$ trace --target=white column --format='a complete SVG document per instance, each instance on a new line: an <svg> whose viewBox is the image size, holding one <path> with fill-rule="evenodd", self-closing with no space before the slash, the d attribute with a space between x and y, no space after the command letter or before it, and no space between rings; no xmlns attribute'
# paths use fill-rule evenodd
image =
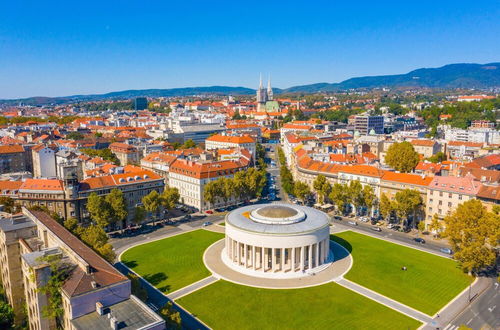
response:
<svg viewBox="0 0 500 330"><path fill-rule="evenodd" d="M284 272L285 270L286 259L285 258L285 250L287 249L283 248L281 250L281 272Z"/></svg>
<svg viewBox="0 0 500 330"><path fill-rule="evenodd" d="M290 268L292 272L295 272L296 268L295 267L295 252L296 248L294 247L293 246L291 253L291 268Z"/></svg>
<svg viewBox="0 0 500 330"><path fill-rule="evenodd" d="M271 248L271 259L272 265L271 270L273 273L276 269L276 263L275 252L275 248Z"/></svg>
<svg viewBox="0 0 500 330"><path fill-rule="evenodd" d="M255 246L252 245L252 264L253 270L256 270L256 250Z"/></svg>
<svg viewBox="0 0 500 330"><path fill-rule="evenodd" d="M244 261L243 263L245 268L247 268L247 261L248 257L247 252L247 244L243 244L243 249L244 247L243 254Z"/></svg>
<svg viewBox="0 0 500 330"><path fill-rule="evenodd" d="M238 266L242 265L241 264L241 246L240 242L237 242L237 251L238 255L237 258Z"/></svg>
<svg viewBox="0 0 500 330"><path fill-rule="evenodd" d="M319 243L317 243L316 246L316 263L315 265L316 267L320 265L319 247Z"/></svg>
<svg viewBox="0 0 500 330"><path fill-rule="evenodd" d="M328 262L327 261L329 254L329 243L328 239L325 239L324 242L324 262Z"/></svg>
<svg viewBox="0 0 500 330"><path fill-rule="evenodd" d="M313 245L309 245L308 252L308 269L310 270L312 267L312 251Z"/></svg>
<svg viewBox="0 0 500 330"><path fill-rule="evenodd" d="M266 251L265 247L261 247L261 268L264 273L267 265L266 253Z"/></svg>
<svg viewBox="0 0 500 330"><path fill-rule="evenodd" d="M305 252L305 246L301 246L303 247L300 247L300 271L303 271L304 269Z"/></svg>

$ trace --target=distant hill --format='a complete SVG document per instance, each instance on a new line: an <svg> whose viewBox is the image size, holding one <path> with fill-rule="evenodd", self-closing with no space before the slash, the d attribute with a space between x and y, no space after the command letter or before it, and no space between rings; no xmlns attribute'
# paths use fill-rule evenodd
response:
<svg viewBox="0 0 500 330"><path fill-rule="evenodd" d="M273 88L275 94L286 93L304 93L333 92L351 89L366 89L388 87L392 88L413 87L449 89L460 88L482 88L500 87L500 62L484 64L451 64L438 68L421 68L405 74L377 76L370 76L353 78L337 83L319 83L292 87L285 89ZM148 97L162 97L185 96L214 94L221 95L251 95L255 93L254 89L242 87L211 86L209 87L195 87L163 89L128 90L103 94L83 95L77 95L61 97L34 97L22 99L0 100L0 104L16 104L20 102L30 105L59 104L82 101L114 100L127 99L141 96Z"/></svg>
<svg viewBox="0 0 500 330"><path fill-rule="evenodd" d="M480 88L500 87L500 62L495 63L483 64L452 64L437 68L424 68L415 70L405 74L377 76L372 76L352 78L338 83L319 83L310 85L298 86L293 87L283 90L284 93L300 92L304 93L323 92L331 92L350 89L392 87L390 88L409 87L419 87L448 89L461 88Z"/></svg>

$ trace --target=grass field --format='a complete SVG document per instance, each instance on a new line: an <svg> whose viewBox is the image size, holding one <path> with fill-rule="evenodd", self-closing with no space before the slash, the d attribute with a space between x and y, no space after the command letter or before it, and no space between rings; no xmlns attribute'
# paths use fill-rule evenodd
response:
<svg viewBox="0 0 500 330"><path fill-rule="evenodd" d="M351 269L344 277L363 286L416 309L429 315L433 315L437 312L464 289L474 279L458 269L455 261L361 234L350 231L332 235L332 239L351 251L353 258L353 265ZM404 266L408 267L406 271L400 270Z"/></svg>
<svg viewBox="0 0 500 330"><path fill-rule="evenodd" d="M212 328L217 329L352 329L417 329L421 323L334 283L304 289L282 290L261 289L243 286L221 280L175 301L181 305Z"/></svg>
<svg viewBox="0 0 500 330"><path fill-rule="evenodd" d="M138 246L128 250L121 257L122 262L164 293L172 292L185 286L207 277L211 274L204 266L202 257L206 248L216 241L224 237L224 234L203 230L200 229L179 235Z"/></svg>

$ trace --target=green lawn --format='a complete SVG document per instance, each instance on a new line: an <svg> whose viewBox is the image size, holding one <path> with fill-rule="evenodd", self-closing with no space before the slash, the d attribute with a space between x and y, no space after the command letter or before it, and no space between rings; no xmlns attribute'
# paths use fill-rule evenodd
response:
<svg viewBox="0 0 500 330"><path fill-rule="evenodd" d="M207 247L216 241L224 237L225 234L202 230L201 229L135 247L125 252L121 258L122 262L144 278L153 285L165 293L171 292L209 276L210 272L205 268L202 258L203 254Z"/></svg>
<svg viewBox="0 0 500 330"><path fill-rule="evenodd" d="M358 233L348 231L331 236L333 240L338 242L351 251L353 258L353 265L350 271L346 274L345 278L386 296L416 309L429 315L433 315L437 312L464 289L474 279L458 269L455 261ZM407 266L407 271L400 270L403 266Z"/></svg>
<svg viewBox="0 0 500 330"><path fill-rule="evenodd" d="M416 329L422 324L415 320L353 292L337 284L331 283L320 286L302 289L284 290L261 289L243 286L221 280L175 301L198 317L210 327L216 329L351 329Z"/></svg>

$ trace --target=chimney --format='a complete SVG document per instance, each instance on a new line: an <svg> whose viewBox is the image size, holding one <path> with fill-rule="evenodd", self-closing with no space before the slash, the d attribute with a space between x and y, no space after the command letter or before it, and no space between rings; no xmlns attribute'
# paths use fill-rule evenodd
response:
<svg viewBox="0 0 500 330"><path fill-rule="evenodd" d="M104 313L104 308L101 302L97 301L96 304L96 311L99 315L103 315Z"/></svg>
<svg viewBox="0 0 500 330"><path fill-rule="evenodd" d="M115 317L111 317L110 320L110 325L111 329L116 330L118 330L118 322L116 318Z"/></svg>

